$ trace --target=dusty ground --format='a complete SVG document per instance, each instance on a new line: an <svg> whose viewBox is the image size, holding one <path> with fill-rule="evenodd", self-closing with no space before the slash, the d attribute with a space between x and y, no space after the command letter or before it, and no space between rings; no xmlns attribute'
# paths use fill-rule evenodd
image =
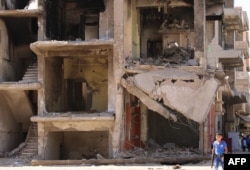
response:
<svg viewBox="0 0 250 170"><path fill-rule="evenodd" d="M89 166L85 165L77 166L31 166L30 164L30 160L19 159L1 158L0 161L0 170L38 170L42 169L51 170L174 170L175 165L167 165L151 164L135 165L137 164L132 165L118 166L118 165L98 166L91 165ZM195 164L190 164L180 165L180 168L176 169L178 170L211 170L211 161L202 161L202 162ZM239 151L240 152L233 152L237 154L242 154L243 152ZM246 154L250 154L250 152L245 152L243 153Z"/></svg>
<svg viewBox="0 0 250 170"><path fill-rule="evenodd" d="M27 165L29 161L30 160L12 159L0 159L1 167L0 165L0 170L38 170L42 169L51 170L172 170L174 169L174 165L165 165L153 164L133 165L119 166L115 165L101 166L83 166L85 165L79 166L31 166ZM206 161L196 164L192 164L180 165L180 166L179 170L210 170L211 161Z"/></svg>

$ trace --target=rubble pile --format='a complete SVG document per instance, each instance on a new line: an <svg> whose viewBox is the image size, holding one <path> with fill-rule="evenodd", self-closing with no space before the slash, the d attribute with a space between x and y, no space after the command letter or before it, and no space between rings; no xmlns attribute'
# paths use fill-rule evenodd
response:
<svg viewBox="0 0 250 170"><path fill-rule="evenodd" d="M182 157L194 155L198 155L199 153L199 151L195 149L183 148L178 148L166 149L162 148L154 149L151 148L147 149L137 148L132 149L134 150L130 150L125 152L121 152L118 156L117 158L120 159L140 158L141 159L154 158L158 158L175 157Z"/></svg>
<svg viewBox="0 0 250 170"><path fill-rule="evenodd" d="M148 142L147 146L146 148L142 148L134 147L132 150L126 151L119 153L118 157L116 158L121 159L126 159L137 158L142 159L153 158L157 158L176 157L180 157L193 156L201 154L199 150L198 149L190 148L184 148L176 147L174 143L167 143L162 146L161 146L153 141L151 138Z"/></svg>
<svg viewBox="0 0 250 170"><path fill-rule="evenodd" d="M190 48L179 47L177 43L170 43L163 51L162 55L156 58L139 58L141 59L136 58L132 58L128 57L125 59L127 68L136 67L140 65L146 65L165 66L165 67L172 66L197 66L199 65L197 60L195 59L194 58L194 50Z"/></svg>
<svg viewBox="0 0 250 170"><path fill-rule="evenodd" d="M179 47L178 44L174 43L173 42L173 46L172 44L167 45L169 46L165 48L163 52L162 59L164 63L169 63L171 65L180 65L197 66L198 64L198 63L194 58L194 50L190 48L187 48Z"/></svg>

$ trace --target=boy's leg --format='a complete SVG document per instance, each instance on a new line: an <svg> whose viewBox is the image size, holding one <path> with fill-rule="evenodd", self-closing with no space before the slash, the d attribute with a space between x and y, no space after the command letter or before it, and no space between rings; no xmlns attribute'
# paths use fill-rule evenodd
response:
<svg viewBox="0 0 250 170"><path fill-rule="evenodd" d="M214 170L218 170L218 169L220 162L220 158L217 156L215 156L214 163Z"/></svg>
<svg viewBox="0 0 250 170"><path fill-rule="evenodd" d="M221 160L222 169L224 170L224 157L221 157L220 161Z"/></svg>

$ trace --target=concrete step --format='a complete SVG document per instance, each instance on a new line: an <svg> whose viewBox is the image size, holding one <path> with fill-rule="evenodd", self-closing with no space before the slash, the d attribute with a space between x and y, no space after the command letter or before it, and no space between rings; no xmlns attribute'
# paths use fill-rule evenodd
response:
<svg viewBox="0 0 250 170"><path fill-rule="evenodd" d="M34 156L38 154L38 141L37 128L37 124L35 123L33 123L32 127L29 132L29 134L26 145L22 150L19 155L20 158L29 158Z"/></svg>
<svg viewBox="0 0 250 170"><path fill-rule="evenodd" d="M27 74L26 76L26 74L22 77L24 78L25 76L27 78L32 77L30 78L34 77L38 77L37 74L31 75L32 74Z"/></svg>
<svg viewBox="0 0 250 170"><path fill-rule="evenodd" d="M23 80L37 80L37 77L23 77L22 81Z"/></svg>
<svg viewBox="0 0 250 170"><path fill-rule="evenodd" d="M28 66L27 71L38 71L38 68L36 67L29 67Z"/></svg>
<svg viewBox="0 0 250 170"><path fill-rule="evenodd" d="M32 70L30 71L26 71L24 75L29 74L37 74L39 72Z"/></svg>

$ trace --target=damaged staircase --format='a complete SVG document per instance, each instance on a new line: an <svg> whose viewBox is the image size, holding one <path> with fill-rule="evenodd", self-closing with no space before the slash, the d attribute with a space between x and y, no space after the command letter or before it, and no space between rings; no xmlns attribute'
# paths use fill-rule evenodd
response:
<svg viewBox="0 0 250 170"><path fill-rule="evenodd" d="M38 138L37 127L37 123L32 123L26 138L25 145L20 151L18 157L23 158L32 158L32 157L37 155L38 153Z"/></svg>
<svg viewBox="0 0 250 170"><path fill-rule="evenodd" d="M37 62L33 62L35 63L30 64L27 69L21 81L22 82L28 82L37 81L38 77L37 74L38 76L38 69Z"/></svg>

